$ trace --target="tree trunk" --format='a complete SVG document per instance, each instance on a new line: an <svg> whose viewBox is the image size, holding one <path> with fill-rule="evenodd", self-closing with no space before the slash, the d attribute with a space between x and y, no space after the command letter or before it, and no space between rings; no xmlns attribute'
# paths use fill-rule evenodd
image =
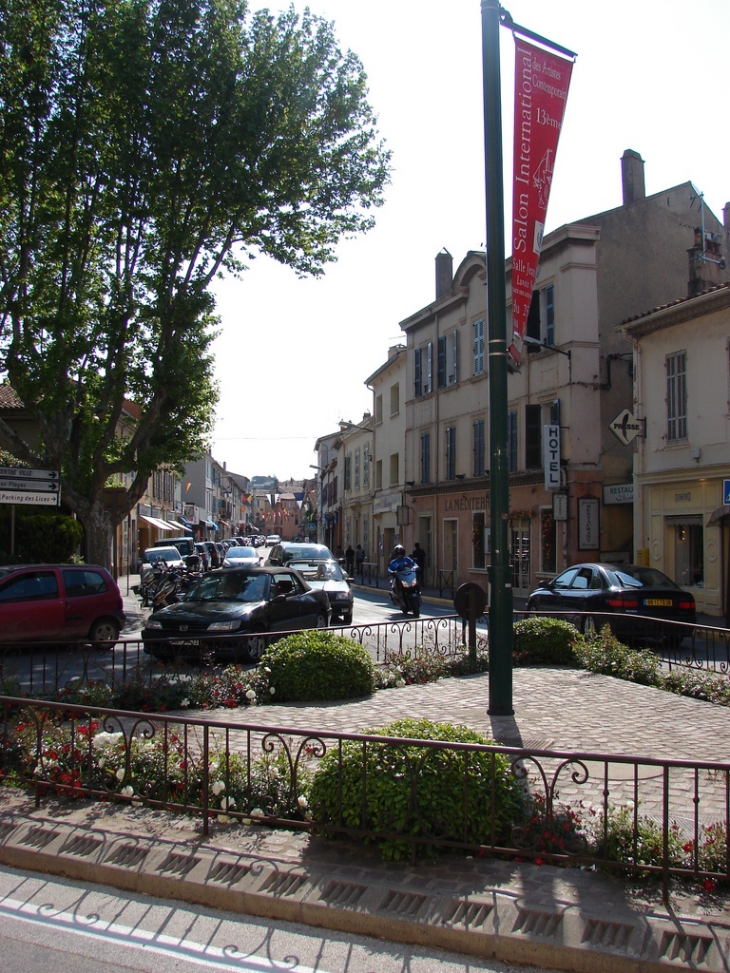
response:
<svg viewBox="0 0 730 973"><path fill-rule="evenodd" d="M104 504L103 496L95 497L89 506L78 510L77 514L85 529L85 536L86 562L103 566L110 570L112 569L114 528L110 515Z"/></svg>

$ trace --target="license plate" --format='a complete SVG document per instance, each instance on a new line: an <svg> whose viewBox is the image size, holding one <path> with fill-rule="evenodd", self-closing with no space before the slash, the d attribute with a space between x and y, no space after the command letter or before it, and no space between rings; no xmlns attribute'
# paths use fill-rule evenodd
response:
<svg viewBox="0 0 730 973"><path fill-rule="evenodd" d="M645 601L646 606L653 607L670 607L673 605L673 601L670 599L648 598Z"/></svg>
<svg viewBox="0 0 730 973"><path fill-rule="evenodd" d="M184 646L195 647L200 646L200 640L196 639L170 639L168 644L175 646Z"/></svg>

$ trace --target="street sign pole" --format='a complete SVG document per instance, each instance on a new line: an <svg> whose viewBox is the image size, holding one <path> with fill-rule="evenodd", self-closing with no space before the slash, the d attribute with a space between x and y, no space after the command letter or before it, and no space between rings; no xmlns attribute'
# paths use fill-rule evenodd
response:
<svg viewBox="0 0 730 973"><path fill-rule="evenodd" d="M513 595L510 574L508 541L509 483L507 428L507 343L501 97L499 32L501 8L498 0L481 0L482 25L487 252L488 369L490 414L490 503L492 550L491 575L492 595L489 611L489 715L512 715L512 643Z"/></svg>

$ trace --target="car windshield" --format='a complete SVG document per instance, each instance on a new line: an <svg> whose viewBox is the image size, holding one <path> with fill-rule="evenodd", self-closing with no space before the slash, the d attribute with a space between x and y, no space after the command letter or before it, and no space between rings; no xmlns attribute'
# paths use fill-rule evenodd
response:
<svg viewBox="0 0 730 973"><path fill-rule="evenodd" d="M176 548L156 548L146 552L145 556L147 561L154 564L157 560L174 561L181 559L179 552Z"/></svg>
<svg viewBox="0 0 730 973"><path fill-rule="evenodd" d="M642 587L671 589L676 590L678 586L669 578L661 572L653 568L637 566L639 567L623 567L614 571L619 587L638 588Z"/></svg>
<svg viewBox="0 0 730 973"><path fill-rule="evenodd" d="M267 588L267 574L259 574L239 572L217 572L203 578L190 588L184 599L186 601L227 601L258 602L265 599Z"/></svg>
<svg viewBox="0 0 730 973"><path fill-rule="evenodd" d="M258 556L255 550L250 547L244 547L236 546L230 548L226 553L226 557L228 560L241 559L253 559L258 561Z"/></svg>
<svg viewBox="0 0 730 973"><path fill-rule="evenodd" d="M338 581L344 581L345 577L338 563L334 561L290 561L289 566L300 573L307 581L327 580Z"/></svg>

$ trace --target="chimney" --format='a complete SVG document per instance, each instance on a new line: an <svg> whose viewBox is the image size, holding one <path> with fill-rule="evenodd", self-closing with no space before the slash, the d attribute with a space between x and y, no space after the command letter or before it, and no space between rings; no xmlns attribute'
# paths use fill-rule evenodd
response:
<svg viewBox="0 0 730 973"><path fill-rule="evenodd" d="M453 280L453 258L445 247L435 258L436 301L451 291Z"/></svg>
<svg viewBox="0 0 730 973"><path fill-rule="evenodd" d="M645 197L644 162L639 154L633 150L625 150L621 160L622 174L623 204L628 205Z"/></svg>

